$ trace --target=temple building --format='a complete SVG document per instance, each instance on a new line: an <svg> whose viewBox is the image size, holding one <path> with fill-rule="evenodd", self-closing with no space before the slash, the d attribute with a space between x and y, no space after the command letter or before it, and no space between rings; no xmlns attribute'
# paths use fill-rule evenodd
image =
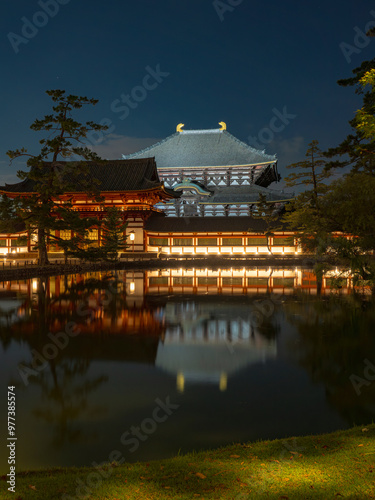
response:
<svg viewBox="0 0 375 500"><path fill-rule="evenodd" d="M258 209L259 195L264 195L264 199L273 203L276 212L280 212L292 195L268 188L270 184L279 180L276 156L254 149L227 132L225 122L220 122L220 128L207 130L184 130L180 123L175 134L144 150L128 155L121 160L107 160L103 163L87 162L91 176L99 181L98 189L105 202L100 203L90 198L82 191L70 192L60 196L61 202L72 200L74 207L84 217L104 218L108 207L116 206L120 208L128 225L126 230L130 251L149 252L173 256L182 255L218 255L297 254L301 251L296 244L293 232L281 228L268 239L265 234L269 228ZM30 251L32 244L24 230L14 234L0 234L0 254ZM16 184L0 186L0 192L10 197L31 195L34 191L34 181L26 179ZM90 238L100 244L101 236L99 227L90 233ZM70 231L55 233L60 238L69 239L73 236ZM60 248L51 244L48 251L57 252Z"/></svg>
<svg viewBox="0 0 375 500"><path fill-rule="evenodd" d="M183 130L183 124L178 124L176 133L158 143L143 150L123 157L127 159L135 159L151 157L155 158L160 179L169 188L182 194L179 198L171 199L158 206L169 216L183 217L190 216L249 216L256 211L260 193L281 208L291 196L280 191L269 189L269 185L280 180L277 168L277 159L275 155L269 155L262 151L257 150L239 140L228 132L224 122L220 122L221 127L217 129L201 130Z"/></svg>
<svg viewBox="0 0 375 500"><path fill-rule="evenodd" d="M71 200L75 210L79 211L82 217L94 217L100 220L106 216L107 209L111 207L117 207L123 212L123 220L128 223L126 230L132 251L144 251L144 223L154 213L159 210L154 205L180 195L165 187L159 179L154 158L145 159L121 160L111 160L103 163L85 162L89 169L89 176L98 182L98 189L105 201L98 201L91 197L78 186L76 191L65 193L58 198L60 202ZM0 234L0 252L4 254L29 251L32 243L27 237L24 227L16 234ZM10 198L31 196L35 191L35 181L28 178L19 183L0 186L0 194L4 194ZM100 242L100 227L90 232L90 239ZM72 236L71 231L58 231L56 236L69 240ZM48 251L58 251L52 244ZM66 162L57 162L63 167Z"/></svg>

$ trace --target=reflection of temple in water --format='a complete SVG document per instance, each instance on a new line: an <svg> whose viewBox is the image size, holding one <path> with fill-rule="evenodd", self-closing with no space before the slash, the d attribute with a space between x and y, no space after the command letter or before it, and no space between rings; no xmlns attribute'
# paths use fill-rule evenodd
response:
<svg viewBox="0 0 375 500"><path fill-rule="evenodd" d="M293 294L297 288L312 293L317 292L313 273L300 269L245 268L241 269L167 269L147 271L117 271L115 293L108 294L109 284L106 273L63 277L56 276L45 279L5 282L0 285L0 318L1 336L4 343L11 340L26 341L32 349L42 349L48 333L62 332L69 321L75 321L81 330L58 355L64 358L77 358L153 364L176 378L179 390L183 391L185 384L190 382L215 383L224 391L229 376L252 364L266 361L277 356L277 329L270 318L258 317L255 304L270 292L281 295ZM328 277L323 280L323 291L329 291L330 282ZM98 284L91 282L94 277ZM343 287L345 293L350 289Z"/></svg>
<svg viewBox="0 0 375 500"><path fill-rule="evenodd" d="M176 377L178 389L183 392L186 383L213 383L218 385L222 391L226 389L228 377L242 369L254 363L265 362L267 358L275 358L277 353L276 338L268 339L259 332L258 321L251 303L247 301L239 303L231 297L214 297L210 296L199 299L192 297L188 300L175 299L167 303L165 309L165 318L166 330L163 342L159 343L156 360L156 366Z"/></svg>
<svg viewBox="0 0 375 500"><path fill-rule="evenodd" d="M221 294L255 294L270 293L292 294L297 290L302 290L310 294L317 294L317 288L316 275L310 270L299 268L273 268L269 267L263 268L255 267L251 268L199 269L194 268L188 269L164 269L157 271L145 271L145 293L153 294L166 293ZM336 271L327 273L323 278L321 293L330 293L334 285L334 278L338 276L337 268ZM350 276L340 276L340 293L350 293L352 282Z"/></svg>

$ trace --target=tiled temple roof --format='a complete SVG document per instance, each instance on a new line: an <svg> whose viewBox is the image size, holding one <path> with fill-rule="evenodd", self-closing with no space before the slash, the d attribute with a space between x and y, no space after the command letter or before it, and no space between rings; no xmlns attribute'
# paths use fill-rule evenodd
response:
<svg viewBox="0 0 375 500"><path fill-rule="evenodd" d="M281 191L274 190L256 185L249 186L240 186L220 187L216 187L213 196L212 196L201 202L209 204L240 204L259 203L259 194L262 194L266 196L266 200L270 202L285 202L291 200L295 196L291 193L285 193Z"/></svg>
<svg viewBox="0 0 375 500"><path fill-rule="evenodd" d="M98 190L101 192L122 191L138 191L151 189L163 186L158 175L154 158L146 158L142 159L122 160L108 160L103 163L99 163L91 161L83 162L88 166L90 178L99 180ZM4 192L21 193L30 193L34 192L35 181L28 178L21 182L14 184L6 184L0 187L0 191ZM77 189L71 192L82 192L86 190L80 187L78 177ZM74 164L74 162L68 162L60 161L56 163L63 167L67 164ZM50 161L45 163L46 168L51 165ZM172 190L164 189L172 195ZM177 192L174 196L178 196Z"/></svg>
<svg viewBox="0 0 375 500"><path fill-rule="evenodd" d="M267 229L267 224L263 218L245 217L247 216L237 217L230 216L200 217L196 216L192 217L167 217L157 214L153 214L145 223L145 230L148 231L172 233L193 232L211 232L215 233L220 232L256 232L264 233Z"/></svg>
<svg viewBox="0 0 375 500"><path fill-rule="evenodd" d="M225 166L244 165L256 165L273 163L277 162L276 155L269 155L262 151L253 148L235 137L225 130L217 129L210 130L183 130L170 136L163 140L145 149L135 153L127 155L122 155L124 159L144 158L151 156L155 157L158 168L195 167Z"/></svg>

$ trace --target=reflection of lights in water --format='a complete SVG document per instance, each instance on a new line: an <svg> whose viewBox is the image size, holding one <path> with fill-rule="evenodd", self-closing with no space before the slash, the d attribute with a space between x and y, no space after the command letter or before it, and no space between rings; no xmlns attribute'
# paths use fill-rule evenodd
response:
<svg viewBox="0 0 375 500"><path fill-rule="evenodd" d="M219 385L220 391L225 391L227 388L227 375L224 371L220 376L220 380Z"/></svg>
<svg viewBox="0 0 375 500"><path fill-rule="evenodd" d="M176 382L177 388L179 392L183 393L184 391L184 385L185 381L184 376L182 372L178 372Z"/></svg>
<svg viewBox="0 0 375 500"><path fill-rule="evenodd" d="M133 281L131 282L130 283L130 288L129 286L130 292L130 293L134 293L135 291L135 282Z"/></svg>
<svg viewBox="0 0 375 500"><path fill-rule="evenodd" d="M37 281L38 280L34 279L32 281L32 287L33 291L36 291L37 289Z"/></svg>

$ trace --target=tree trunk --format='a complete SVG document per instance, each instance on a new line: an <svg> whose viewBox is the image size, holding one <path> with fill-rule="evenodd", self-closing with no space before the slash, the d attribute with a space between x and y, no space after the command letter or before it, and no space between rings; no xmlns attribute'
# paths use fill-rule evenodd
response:
<svg viewBox="0 0 375 500"><path fill-rule="evenodd" d="M45 230L43 227L39 227L38 230L38 253L39 265L43 266L49 264L48 257L46 241L46 235Z"/></svg>

